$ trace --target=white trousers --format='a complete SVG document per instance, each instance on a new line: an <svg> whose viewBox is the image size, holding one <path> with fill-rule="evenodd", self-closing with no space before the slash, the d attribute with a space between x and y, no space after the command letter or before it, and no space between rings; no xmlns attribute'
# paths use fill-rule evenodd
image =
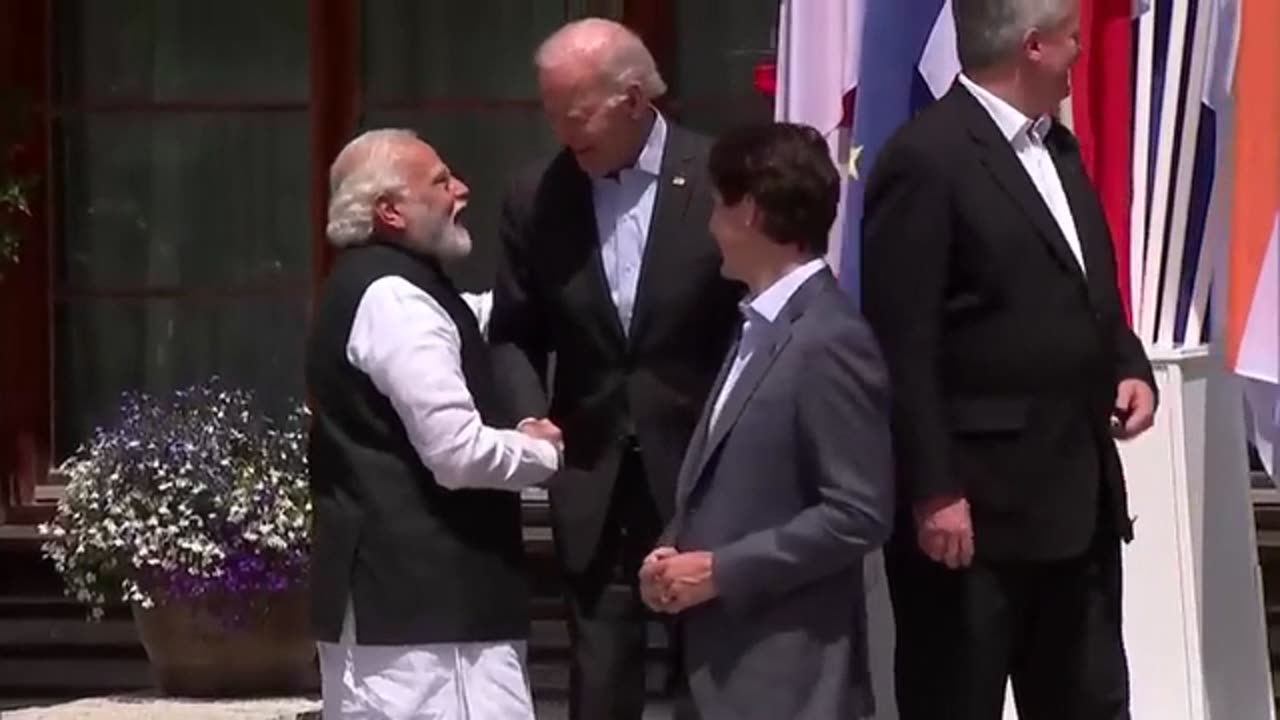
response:
<svg viewBox="0 0 1280 720"><path fill-rule="evenodd" d="M535 720L526 662L525 641L387 646L357 645L354 640L354 622L349 611L339 643L318 643L322 683L323 719L333 720Z"/></svg>

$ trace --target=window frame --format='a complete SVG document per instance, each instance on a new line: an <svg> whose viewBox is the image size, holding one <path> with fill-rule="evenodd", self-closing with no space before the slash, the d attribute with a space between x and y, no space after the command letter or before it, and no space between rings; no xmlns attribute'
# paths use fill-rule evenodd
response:
<svg viewBox="0 0 1280 720"><path fill-rule="evenodd" d="M61 487L52 476L54 401L54 309L57 303L71 298L203 300L278 295L313 297L333 259L324 233L328 188L326 168L357 126L359 107L359 0L308 0L309 97L302 101L231 100L161 102L118 100L63 103L57 96L55 0L0 0L0 45L10 48L9 57L0 57L0 86L14 88L25 100L24 112L33 120L19 143L23 149L16 164L19 174L37 179L29 197L33 214L19 227L23 237L19 260L0 283L0 335L6 348L0 361L0 463L0 521L11 523L43 522L50 517ZM264 113L301 110L308 113L310 155L313 169L309 181L312 265L302 288L298 278L248 286L183 287L175 286L60 288L54 276L59 234L55 150L59 120L89 113L171 114L235 112Z"/></svg>
<svg viewBox="0 0 1280 720"><path fill-rule="evenodd" d="M23 237L18 264L6 270L0 289L0 406L0 523L35 523L49 520L62 489L52 469L55 401L54 360L54 315L56 304L69 298L135 298L203 299L305 293L312 302L334 259L324 234L328 197L327 166L359 126L364 105L361 71L363 58L361 0L308 0L309 96L305 101L272 102L235 100L162 102L119 100L96 102L63 102L58 98L55 0L0 0L0 88L14 88L24 100L22 111L30 121L19 142L15 170L35 181L29 195L32 214L19 225ZM308 288L299 288L297 278L267 285L203 287L110 287L61 290L54 275L59 234L57 161L55 156L59 120L89 112L168 113L297 111L306 107L309 125L311 242L312 260ZM676 77L676 0L564 0L565 16L616 16L640 35L653 52L664 76ZM377 103L377 107L431 112L470 109L496 112L515 107L525 109L541 107L537 98L506 100L452 97L417 101Z"/></svg>

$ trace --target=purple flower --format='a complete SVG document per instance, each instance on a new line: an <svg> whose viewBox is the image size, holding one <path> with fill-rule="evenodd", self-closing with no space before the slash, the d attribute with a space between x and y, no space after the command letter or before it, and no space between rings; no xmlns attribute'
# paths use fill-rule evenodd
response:
<svg viewBox="0 0 1280 720"><path fill-rule="evenodd" d="M223 388L218 380L176 392L166 402L143 394L126 394L116 422L96 430L89 442L64 464L69 489L46 536L45 552L57 564L73 596L153 602L178 599L248 596L290 589L305 579L309 549L310 506L304 448L306 411L300 407L278 419L258 409L250 392Z"/></svg>

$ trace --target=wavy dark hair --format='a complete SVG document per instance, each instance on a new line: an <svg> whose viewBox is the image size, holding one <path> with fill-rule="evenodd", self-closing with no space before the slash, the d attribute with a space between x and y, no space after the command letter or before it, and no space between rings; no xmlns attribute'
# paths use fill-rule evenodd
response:
<svg viewBox="0 0 1280 720"><path fill-rule="evenodd" d="M827 144L821 133L813 127L800 124L775 122L738 128L724 135L712 147L707 168L714 187L726 205L735 205L748 195L753 198L763 217L762 231L779 244L795 244L817 256L825 255L828 244L828 234L836 216L840 184L839 175L830 157Z"/></svg>

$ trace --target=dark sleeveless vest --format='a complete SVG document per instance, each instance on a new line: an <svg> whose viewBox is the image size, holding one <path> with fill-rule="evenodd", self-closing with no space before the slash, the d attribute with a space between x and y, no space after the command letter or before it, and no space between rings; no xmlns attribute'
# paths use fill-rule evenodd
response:
<svg viewBox="0 0 1280 720"><path fill-rule="evenodd" d="M342 250L316 307L307 353L306 375L313 416L308 453L314 516L311 580L313 627L321 641L337 641L349 597L354 604L358 644L412 644L495 641L526 638L529 630L527 585L524 571L519 494L492 490L446 490L437 484L416 453L390 401L346 358L346 346L357 308L367 288L381 278L398 275L438 301L459 329L463 374L485 424L511 428L513 418L502 417L487 346L471 311L439 265L386 242ZM424 377L434 370L424 366Z"/></svg>

